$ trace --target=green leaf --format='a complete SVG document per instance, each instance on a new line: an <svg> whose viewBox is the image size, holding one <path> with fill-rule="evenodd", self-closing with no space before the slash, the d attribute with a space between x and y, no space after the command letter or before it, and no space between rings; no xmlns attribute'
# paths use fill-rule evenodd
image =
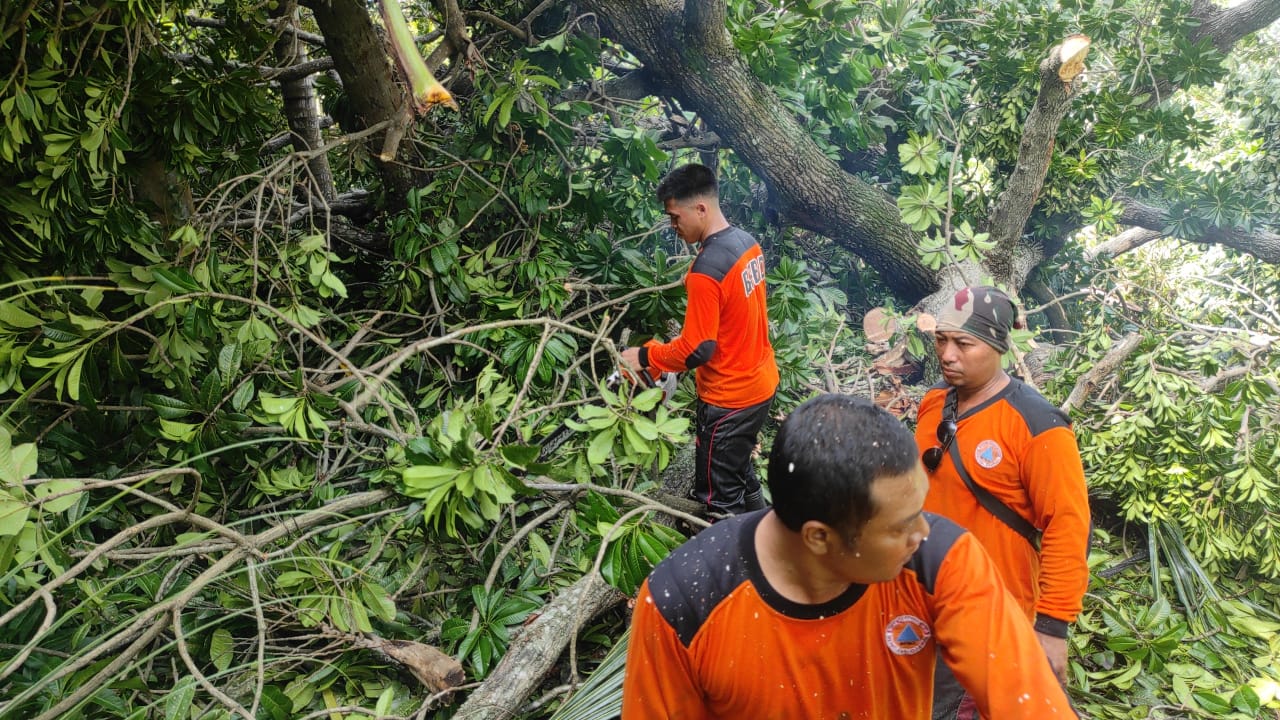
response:
<svg viewBox="0 0 1280 720"><path fill-rule="evenodd" d="M183 268L167 268L158 266L151 268L153 276L158 283L175 293L180 294L199 292L203 289L193 276Z"/></svg>
<svg viewBox="0 0 1280 720"><path fill-rule="evenodd" d="M189 423L183 423L162 418L159 423L161 435L167 439L181 443L189 442L195 435L198 425Z"/></svg>
<svg viewBox="0 0 1280 720"><path fill-rule="evenodd" d="M611 428L595 435L589 444L587 453L588 461L592 466L602 466L609 456L612 450L616 433L616 428Z"/></svg>
<svg viewBox="0 0 1280 720"><path fill-rule="evenodd" d="M41 483L34 488L34 495L39 498L57 495L61 496L40 505L43 511L51 513L60 513L74 506L83 494L79 492L71 492L83 486L81 481L74 479L60 479Z"/></svg>
<svg viewBox="0 0 1280 720"><path fill-rule="evenodd" d="M243 411L252 400L255 388L252 379L246 379L243 383L238 386L231 399L231 403L233 408L238 411Z"/></svg>
<svg viewBox="0 0 1280 720"><path fill-rule="evenodd" d="M0 537L18 535L22 530L27 520L30 509L27 503L16 500L11 497L0 494Z"/></svg>
<svg viewBox="0 0 1280 720"><path fill-rule="evenodd" d="M232 343L223 346L219 352L218 359L218 369L223 379L229 383L236 377L243 359L243 346L238 343Z"/></svg>
<svg viewBox="0 0 1280 720"><path fill-rule="evenodd" d="M172 420L181 418L193 412L194 408L183 401L175 398L157 394L147 394L142 397L144 403L155 410L159 417Z"/></svg>
<svg viewBox="0 0 1280 720"><path fill-rule="evenodd" d="M1211 712L1220 713L1225 713L1230 712L1232 708L1226 699L1214 693L1202 690L1192 691L1192 695L1200 706Z"/></svg>
<svg viewBox="0 0 1280 720"><path fill-rule="evenodd" d="M1248 685L1243 685L1233 695L1231 700L1233 707L1242 712L1246 713L1251 716L1257 716L1261 709L1262 704L1261 699L1256 691Z"/></svg>
<svg viewBox="0 0 1280 720"><path fill-rule="evenodd" d="M36 473L37 467L37 448L32 442L15 446L11 445L11 435L7 429L0 427L0 483L16 486Z"/></svg>
<svg viewBox="0 0 1280 720"><path fill-rule="evenodd" d="M387 686L380 694L375 706L375 714L379 717L387 716L391 714L392 709L395 697L395 690L394 686Z"/></svg>
<svg viewBox="0 0 1280 720"><path fill-rule="evenodd" d="M387 590L377 583L361 583L360 594L365 605L377 617L386 622L394 621L396 616L396 607Z"/></svg>
<svg viewBox="0 0 1280 720"><path fill-rule="evenodd" d="M269 414L275 416L286 414L294 410L302 400L296 397L280 397L268 392L264 391L259 394L259 402L264 411Z"/></svg>
<svg viewBox="0 0 1280 720"><path fill-rule="evenodd" d="M452 484L463 471L457 468L442 466L429 466L418 465L405 468L402 475L407 486L422 489L429 489L445 485Z"/></svg>
<svg viewBox="0 0 1280 720"><path fill-rule="evenodd" d="M537 461L541 449L535 445L505 445L500 448L501 455L514 466L523 468Z"/></svg>
<svg viewBox="0 0 1280 720"><path fill-rule="evenodd" d="M551 553L549 545L541 536L536 533L531 533L527 539L530 551L534 558L541 564L543 568L549 568L551 561Z"/></svg>
<svg viewBox="0 0 1280 720"><path fill-rule="evenodd" d="M273 685L269 685L264 688L262 695L261 708L267 712L271 720L289 720L294 710L293 704L289 697L279 688Z"/></svg>
<svg viewBox="0 0 1280 720"><path fill-rule="evenodd" d="M187 720L190 715L190 711L195 692L196 681L192 676L188 675L182 677L165 696L164 703L164 714L165 720Z"/></svg>
<svg viewBox="0 0 1280 720"><path fill-rule="evenodd" d="M209 654L211 662L218 671L224 672L230 667L233 657L234 640L230 631L224 628L218 628L211 635Z"/></svg>
<svg viewBox="0 0 1280 720"><path fill-rule="evenodd" d="M0 324L21 329L26 329L38 327L44 323L41 319L30 314L20 308L16 303L5 301L0 303Z"/></svg>

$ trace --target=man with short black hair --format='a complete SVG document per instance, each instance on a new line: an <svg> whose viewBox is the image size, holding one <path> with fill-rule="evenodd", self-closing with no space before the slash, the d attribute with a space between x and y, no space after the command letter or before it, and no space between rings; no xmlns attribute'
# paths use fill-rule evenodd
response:
<svg viewBox="0 0 1280 720"><path fill-rule="evenodd" d="M770 455L768 474L774 507L720 521L681 546L655 568L640 590L632 621L623 691L622 720L709 720L713 718L865 718L888 720L924 720L930 716L935 654L940 654L974 696L986 716L1000 720L1039 720L1075 717L1040 648L1032 628L1002 584L988 556L972 536L947 519L922 511L927 483L913 436L896 418L864 399L828 394L803 403L782 423Z"/></svg>
<svg viewBox="0 0 1280 720"><path fill-rule="evenodd" d="M1006 293L988 285L962 288L942 308L936 321L935 344L943 381L925 394L918 409L916 435L931 482L925 508L946 516L972 532L992 558L1010 592L1033 624L1051 666L1062 683L1067 681L1067 630L1081 609L1089 578L1087 560L1090 514L1082 463L1069 418L1030 386L1005 373L1001 357L1009 350L1011 330L1022 325L1016 306ZM973 705L942 667L938 669L934 720L969 720L976 716Z"/></svg>
<svg viewBox="0 0 1280 720"><path fill-rule="evenodd" d="M752 235L729 224L720 209L717 178L708 167L694 163L676 168L663 178L656 190L675 232L685 242L698 247L698 253L685 278L687 305L681 334L670 342L624 349L621 360L632 369L671 372L695 370L697 399L695 477L691 494L713 518L763 508L765 504L752 459L760 429L767 417L780 377L769 338L765 281L766 269L762 251Z"/></svg>

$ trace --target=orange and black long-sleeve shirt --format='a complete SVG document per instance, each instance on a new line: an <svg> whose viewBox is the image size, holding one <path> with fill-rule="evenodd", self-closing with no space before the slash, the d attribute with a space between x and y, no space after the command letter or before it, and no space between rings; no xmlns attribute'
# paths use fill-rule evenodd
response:
<svg viewBox="0 0 1280 720"><path fill-rule="evenodd" d="M670 342L641 348L640 365L666 372L679 372L696 369L696 388L699 399L709 404L726 408L741 408L761 403L773 396L780 377L769 338L765 280L766 270L763 254L757 242L749 233L731 226L704 239L685 279L687 303L681 334Z"/></svg>
<svg viewBox="0 0 1280 720"><path fill-rule="evenodd" d="M955 441L970 477L1043 533L1039 553L1025 539L983 508L958 474L949 452L932 475L924 509L950 518L973 533L993 559L1009 589L1039 631L1063 638L1080 611L1089 580L1087 559L1090 519L1086 482L1076 440L1068 417L1027 384L1011 377L1009 385L991 399L959 416ZM940 421L948 388L942 384L928 391L919 406L916 438L922 450L937 445L936 429Z"/></svg>
<svg viewBox="0 0 1280 720"><path fill-rule="evenodd" d="M930 535L897 578L889 582L851 586L841 596L821 605L796 604L780 595L764 577L754 547L755 530L768 510L727 518L699 534L658 565L642 587L633 613L623 691L622 720L698 720L750 718L754 720L839 719L923 720L931 717L935 654L941 650L944 660L976 700L982 715L1007 720L1038 720L1076 718L1028 621L1000 582L989 558L973 536L945 518L929 515Z"/></svg>

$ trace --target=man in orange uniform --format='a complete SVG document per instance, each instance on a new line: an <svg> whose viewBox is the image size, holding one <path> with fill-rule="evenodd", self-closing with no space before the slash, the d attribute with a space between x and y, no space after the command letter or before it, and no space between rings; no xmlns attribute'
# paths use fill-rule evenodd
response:
<svg viewBox="0 0 1280 720"><path fill-rule="evenodd" d="M1067 629L1080 612L1089 577L1087 560L1090 514L1082 463L1069 419L1034 389L1003 371L1000 357L1009 350L1009 331L1018 324L1017 311L1009 297L998 289L984 286L960 289L939 313L934 343L944 381L924 396L918 410L917 438L931 482L925 509L946 516L971 531L991 556L1010 592L1033 624L1049 662L1062 684L1067 680ZM939 671L934 720L974 717L973 703L944 671ZM960 464L976 489L971 489L961 472Z"/></svg>
<svg viewBox="0 0 1280 720"><path fill-rule="evenodd" d="M1001 583L990 559L973 536L945 518L922 512L927 482L911 432L891 415L864 399L825 394L801 405L781 424L767 467L774 508L737 516L712 525L661 561L640 589L633 616L623 690L622 720L697 720L750 718L754 720L838 719L925 720L930 715L935 657L939 652L988 716L1002 720L1040 720L1076 717L1043 655L1032 627Z"/></svg>
<svg viewBox="0 0 1280 720"><path fill-rule="evenodd" d="M765 507L752 459L759 432L767 416L780 377L768 335L764 256L752 235L727 223L718 203L718 183L711 169L696 163L678 167L661 180L656 192L677 235L687 243L701 247L685 279L687 302L682 333L670 342L623 350L621 360L633 370L675 372L696 369L696 459L693 495L714 516L729 515Z"/></svg>

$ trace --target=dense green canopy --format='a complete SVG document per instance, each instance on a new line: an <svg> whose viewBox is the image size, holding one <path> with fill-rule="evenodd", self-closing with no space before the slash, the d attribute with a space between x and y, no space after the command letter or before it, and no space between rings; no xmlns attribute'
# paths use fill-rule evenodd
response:
<svg viewBox="0 0 1280 720"><path fill-rule="evenodd" d="M692 159L718 168L726 214L760 238L769 262L770 311L783 379L778 412L818 391L868 395L911 422L922 389L935 380L919 329L942 295L965 283L996 282L1020 294L1033 322L1010 363L1073 415L1097 505L1095 580L1072 642L1074 700L1096 717L1267 717L1280 707L1280 504L1276 500L1280 254L1280 2L876 0L473 2L14 0L0 6L0 642L0 718L548 718L623 635L626 596L674 544L689 433L690 378L666 404L656 392L605 384L621 345L678 328L688 250L667 231L652 189L665 170ZM556 453L540 458L539 440L567 421L579 433ZM426 100L433 72L457 105Z"/></svg>

